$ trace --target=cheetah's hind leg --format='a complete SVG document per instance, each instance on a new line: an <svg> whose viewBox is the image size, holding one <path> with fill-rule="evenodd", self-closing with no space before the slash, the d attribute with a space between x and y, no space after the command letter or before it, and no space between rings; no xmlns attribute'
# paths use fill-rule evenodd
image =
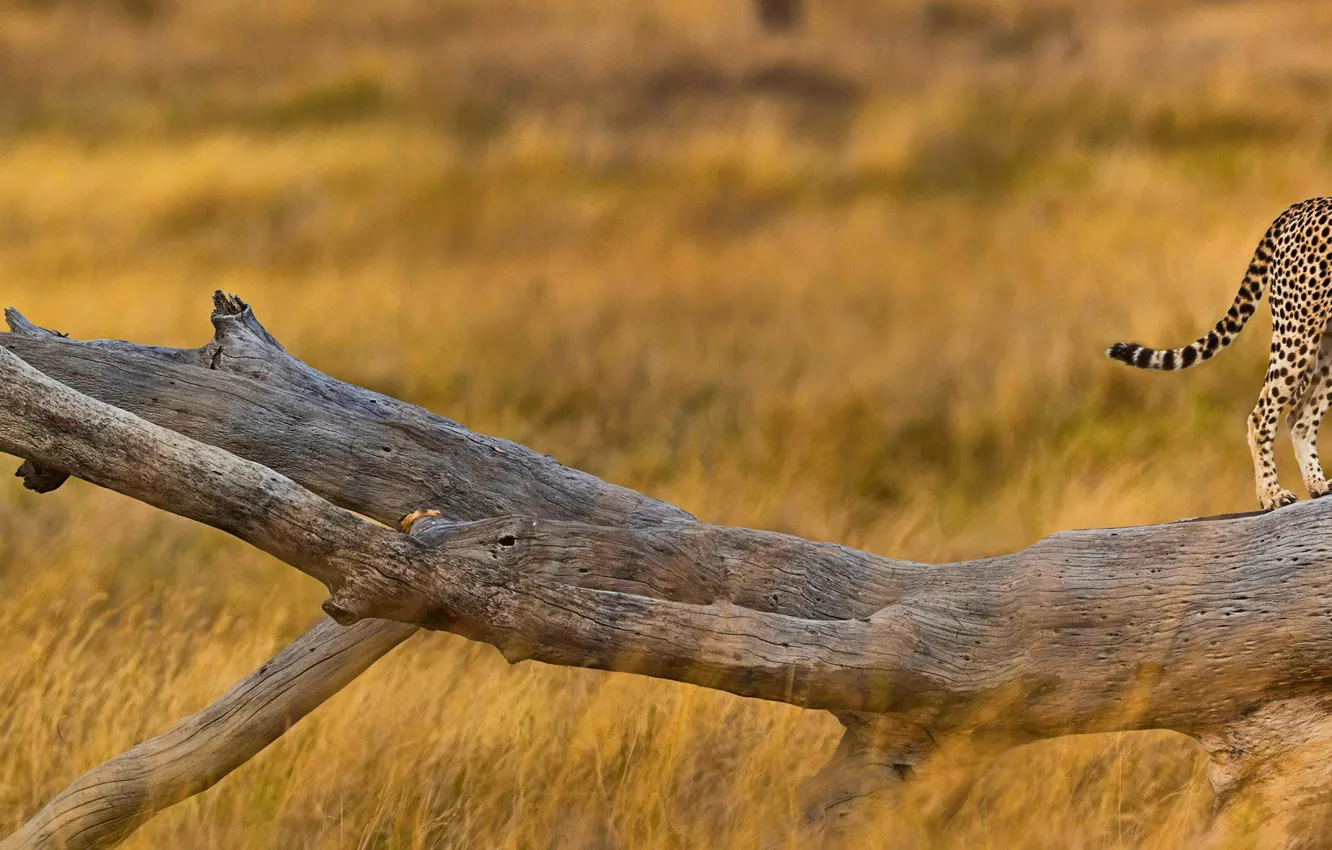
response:
<svg viewBox="0 0 1332 850"><path fill-rule="evenodd" d="M1248 419L1248 441L1254 463L1257 495L1261 510L1271 510L1293 504L1297 499L1294 493L1281 487L1277 473L1273 444L1281 413L1291 403L1293 391L1298 388L1299 377L1290 374L1290 364L1286 362L1284 351L1272 351L1269 367L1256 405ZM1280 373L1284 367L1286 374Z"/></svg>
<svg viewBox="0 0 1332 850"><path fill-rule="evenodd" d="M1272 437L1279 414L1271 411L1271 406L1268 402L1268 394L1264 392L1249 418L1248 439L1255 468L1257 495L1261 511L1269 511L1295 503L1299 499L1294 493L1281 487L1277 478L1272 449Z"/></svg>
<svg viewBox="0 0 1332 850"><path fill-rule="evenodd" d="M1317 450L1317 442L1320 423L1332 403L1332 333L1324 332L1317 358L1308 387L1288 416L1292 444L1304 483L1313 499L1327 495L1332 489L1324 475Z"/></svg>

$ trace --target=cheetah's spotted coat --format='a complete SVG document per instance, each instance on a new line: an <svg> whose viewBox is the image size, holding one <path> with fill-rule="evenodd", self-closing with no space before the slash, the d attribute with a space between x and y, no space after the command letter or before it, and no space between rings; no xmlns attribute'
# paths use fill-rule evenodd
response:
<svg viewBox="0 0 1332 850"><path fill-rule="evenodd" d="M1116 343L1106 352L1109 357L1139 368L1162 370L1184 369L1211 358L1234 339L1252 316L1265 289L1270 289L1273 333L1267 373L1256 406L1248 419L1248 438L1255 467L1258 501L1267 510L1294 503L1296 496L1279 485L1272 446L1281 412L1290 407L1287 423L1303 480L1311 496L1320 498L1332 490L1323 474L1316 448L1319 423L1332 402L1332 333L1327 333L1332 315L1332 198L1315 198L1291 206L1273 222L1261 240L1230 310L1212 330L1185 348L1155 350L1133 343Z"/></svg>

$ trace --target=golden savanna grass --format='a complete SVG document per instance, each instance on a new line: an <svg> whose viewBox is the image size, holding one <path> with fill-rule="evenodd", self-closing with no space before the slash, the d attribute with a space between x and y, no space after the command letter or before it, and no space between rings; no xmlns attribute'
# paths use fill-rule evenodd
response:
<svg viewBox="0 0 1332 850"><path fill-rule="evenodd" d="M1011 551L1059 528L1144 523L1254 506L1243 422L1259 386L1266 349L1264 319L1223 357L1185 375L1136 374L1101 359L1114 340L1182 344L1225 310L1262 230L1287 203L1327 192L1332 178L1332 9L1314 2L812 0L808 31L793 39L762 35L739 0L324 0L14 0L0 9L0 299L71 335L189 346L206 340L209 292L238 291L293 353L332 375L409 400L722 523L772 528L912 559L947 560ZM830 755L840 728L829 716L658 681L505 662L493 650L440 634L417 636L216 788L154 819L128 847L742 847L794 823L794 787ZM0 826L6 833L81 772L206 704L317 618L321 587L230 538L77 482L40 499L11 483L0 486ZM947 758L923 768L899 818L937 847L1181 847L1212 804L1197 750L1179 735L1145 733L1048 741L1004 754L945 823L942 801L963 779Z"/></svg>

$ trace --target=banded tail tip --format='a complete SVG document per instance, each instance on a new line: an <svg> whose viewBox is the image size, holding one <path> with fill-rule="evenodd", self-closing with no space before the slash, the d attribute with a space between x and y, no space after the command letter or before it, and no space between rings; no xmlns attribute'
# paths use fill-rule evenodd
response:
<svg viewBox="0 0 1332 850"><path fill-rule="evenodd" d="M1127 343L1119 342L1112 345L1106 352L1106 356L1110 359L1120 361L1130 365L1136 365L1135 360L1137 353L1141 350L1141 346L1135 343Z"/></svg>

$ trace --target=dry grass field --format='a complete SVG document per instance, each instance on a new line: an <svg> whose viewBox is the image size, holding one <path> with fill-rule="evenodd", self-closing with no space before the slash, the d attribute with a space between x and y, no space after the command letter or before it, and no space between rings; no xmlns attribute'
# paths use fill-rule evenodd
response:
<svg viewBox="0 0 1332 850"><path fill-rule="evenodd" d="M1212 324L1229 304L1259 236L1281 208L1332 186L1332 7L1309 1L812 0L808 30L790 38L762 34L741 0L9 0L0 4L0 300L74 336L201 345L212 289L239 292L292 352L327 373L403 398L685 508L706 521L772 528L917 560L950 560L1015 550L1061 528L1146 523L1255 506L1244 428L1267 356L1266 315L1223 357L1183 376L1134 373L1101 358L1116 339L1181 344ZM747 848L772 825L792 824L794 787L829 755L841 728L828 716L630 676L505 663L493 649L434 633L413 639L218 787L156 818L127 845L134 848ZM39 499L6 477L0 488L0 833L9 832L79 773L206 704L317 618L322 587L230 538L77 482ZM1060 740L1016 749L996 761L946 825L939 802L960 778L947 762L925 766L902 815L931 847L1183 847L1212 803L1196 749L1179 735L1145 733Z"/></svg>

